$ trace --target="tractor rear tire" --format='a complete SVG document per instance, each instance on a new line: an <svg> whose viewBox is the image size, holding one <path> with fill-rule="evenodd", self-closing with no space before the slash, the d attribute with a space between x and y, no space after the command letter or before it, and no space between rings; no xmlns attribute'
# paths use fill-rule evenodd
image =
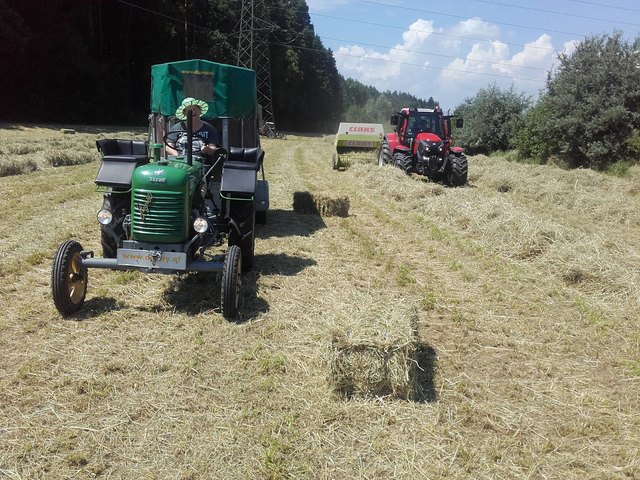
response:
<svg viewBox="0 0 640 480"><path fill-rule="evenodd" d="M101 225L101 241L103 257L108 258L115 258L117 254L118 242L115 241L110 231L111 229L121 240L126 238L126 234L123 225L124 218L129 210L130 206L130 194L121 194L105 193L103 200L103 209L110 210L113 214L112 227Z"/></svg>
<svg viewBox="0 0 640 480"><path fill-rule="evenodd" d="M241 249L236 245L231 245L228 249L225 259L223 268L221 286L221 308L223 316L228 320L232 320L236 318L238 314L238 310L241 282L242 254Z"/></svg>
<svg viewBox="0 0 640 480"><path fill-rule="evenodd" d="M448 171L446 177L447 186L456 187L464 186L467 182L468 174L468 162L466 156L462 155L458 156L450 154Z"/></svg>
<svg viewBox="0 0 640 480"><path fill-rule="evenodd" d="M83 249L82 245L76 241L72 240L67 240L60 245L54 257L51 280L52 296L57 310L64 316L68 316L80 310L83 306L87 290L88 280L88 272L87 268L81 265L81 258L80 253Z"/></svg>
<svg viewBox="0 0 640 480"><path fill-rule="evenodd" d="M393 156L393 163L408 175L410 175L413 169L412 163L412 159L411 155L401 152L396 152Z"/></svg>
<svg viewBox="0 0 640 480"><path fill-rule="evenodd" d="M254 262L255 236L255 231L256 215L254 202L246 201L233 201L231 206L230 213L231 218L235 221L241 231L239 232L233 227L230 228L228 246L236 245L241 249L242 255L242 264L243 272L249 271L253 268Z"/></svg>
<svg viewBox="0 0 640 480"><path fill-rule="evenodd" d="M392 155L387 141L386 140L382 142L378 158L378 166L381 167L384 165L391 164L392 162Z"/></svg>

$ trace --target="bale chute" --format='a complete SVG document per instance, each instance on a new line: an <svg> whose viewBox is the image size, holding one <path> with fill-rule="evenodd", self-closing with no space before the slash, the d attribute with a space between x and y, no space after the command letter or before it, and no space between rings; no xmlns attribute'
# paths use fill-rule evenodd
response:
<svg viewBox="0 0 640 480"><path fill-rule="evenodd" d="M336 137L336 152L333 157L333 169L347 168L352 163L356 161L367 162L371 160L375 161L377 152L384 136L383 124L363 123L349 123L341 122Z"/></svg>

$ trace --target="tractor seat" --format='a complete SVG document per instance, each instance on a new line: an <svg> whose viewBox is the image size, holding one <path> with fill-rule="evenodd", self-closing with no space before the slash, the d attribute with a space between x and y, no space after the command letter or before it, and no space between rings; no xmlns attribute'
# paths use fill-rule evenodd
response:
<svg viewBox="0 0 640 480"><path fill-rule="evenodd" d="M137 166L143 165L149 163L149 158L147 152L149 142L133 140L109 139L96 140L96 146L102 157L102 162L96 178L95 183L100 186L124 188L130 188L131 184L131 177L134 170Z"/></svg>
<svg viewBox="0 0 640 480"><path fill-rule="evenodd" d="M117 139L103 139L95 141L97 149L103 156L116 156L139 157L144 157L148 158L148 142L139 140Z"/></svg>
<svg viewBox="0 0 640 480"><path fill-rule="evenodd" d="M228 157L225 163L230 162L242 162L253 163L255 166L255 170L257 170L261 167L264 157L265 153L260 147L250 148L234 147L230 147L228 154Z"/></svg>

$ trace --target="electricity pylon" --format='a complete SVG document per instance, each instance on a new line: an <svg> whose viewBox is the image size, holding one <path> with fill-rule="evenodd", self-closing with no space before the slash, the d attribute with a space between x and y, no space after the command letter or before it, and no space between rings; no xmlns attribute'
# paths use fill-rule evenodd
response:
<svg viewBox="0 0 640 480"><path fill-rule="evenodd" d="M256 82L258 103L262 108L262 115L263 121L274 122L270 68L269 46L268 37L270 32L274 31L277 27L266 19L266 10L264 0L242 0L242 5L239 32L239 38L237 60L237 65L254 70L256 74Z"/></svg>

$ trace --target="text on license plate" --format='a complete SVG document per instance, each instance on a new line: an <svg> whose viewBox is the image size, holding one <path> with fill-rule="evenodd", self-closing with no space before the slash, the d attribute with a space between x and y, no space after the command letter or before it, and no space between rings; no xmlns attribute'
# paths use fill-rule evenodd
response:
<svg viewBox="0 0 640 480"><path fill-rule="evenodd" d="M165 269L173 269L182 270L186 268L186 253L180 252L164 252L157 250L146 250L124 249L117 249L117 260L119 265L138 267L147 267Z"/></svg>

